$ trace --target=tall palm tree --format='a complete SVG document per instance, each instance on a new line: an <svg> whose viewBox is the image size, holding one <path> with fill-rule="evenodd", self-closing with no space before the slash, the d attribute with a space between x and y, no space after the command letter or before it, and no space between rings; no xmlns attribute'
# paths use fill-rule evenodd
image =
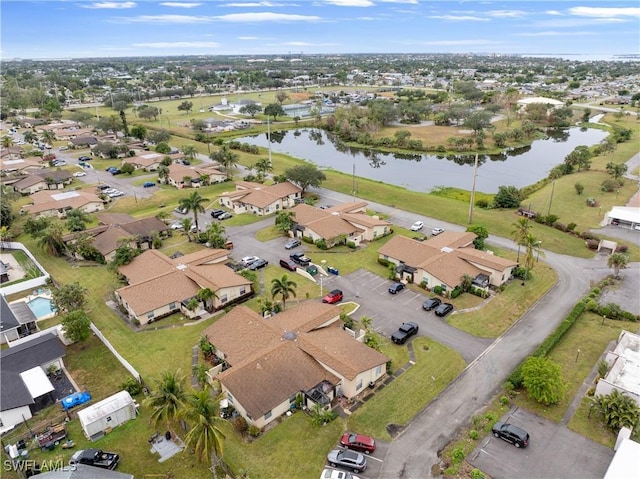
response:
<svg viewBox="0 0 640 479"><path fill-rule="evenodd" d="M32 143L37 137L36 133L30 129L23 134L24 141L28 143Z"/></svg>
<svg viewBox="0 0 640 479"><path fill-rule="evenodd" d="M210 159L217 162L222 165L224 169L228 179L230 179L232 175L231 174L234 168L237 166L239 157L236 153L232 152L227 145L223 145L219 151L215 152L210 155Z"/></svg>
<svg viewBox="0 0 640 479"><path fill-rule="evenodd" d="M213 309L208 306L208 301L214 299L212 298L217 298L217 294L212 290L209 288L202 288L198 291L197 298L197 299L203 302L203 306L206 310L211 311L209 310Z"/></svg>
<svg viewBox="0 0 640 479"><path fill-rule="evenodd" d="M629 257L623 253L617 252L609 256L608 261L608 266L614 270L614 277L619 279L619 274L621 269L626 269L629 261Z"/></svg>
<svg viewBox="0 0 640 479"><path fill-rule="evenodd" d="M529 232L532 226L529 223L528 218L524 217L520 218L514 223L512 225L514 228L511 233L512 238L516 242L518 246L517 258L517 262L519 265L520 247L522 246L524 239Z"/></svg>
<svg viewBox="0 0 640 479"><path fill-rule="evenodd" d="M2 137L2 145L4 148L8 148L12 146L14 143L13 138L7 135L6 135Z"/></svg>
<svg viewBox="0 0 640 479"><path fill-rule="evenodd" d="M50 130L45 130L41 135L41 137L47 144L52 145L53 141L55 141L56 138L54 133Z"/></svg>
<svg viewBox="0 0 640 479"><path fill-rule="evenodd" d="M294 281L290 280L286 274L280 278L276 278L272 279L271 293L272 297L279 295L282 297L283 307L284 311L286 304L286 300L291 296L296 297L296 293L295 289L297 285Z"/></svg>
<svg viewBox="0 0 640 479"><path fill-rule="evenodd" d="M186 213L193 212L194 222L197 231L199 231L198 217L198 213L204 213L205 211L203 204L210 200L201 196L197 191L193 191L187 198L181 198L179 207L186 209Z"/></svg>
<svg viewBox="0 0 640 479"><path fill-rule="evenodd" d="M222 428L226 421L219 416L219 402L223 395L216 398L211 397L209 387L204 389L190 393L187 398L187 404L182 415L190 428L185 437L185 443L189 448L194 450L199 460L204 461L208 459L211 465L211 470L214 477L218 478L216 469L220 462L220 458L223 454L225 437Z"/></svg>
<svg viewBox="0 0 640 479"><path fill-rule="evenodd" d="M542 252L541 247L541 242L530 233L529 233L523 238L522 244L525 248L525 267L527 272L533 269L535 256L535 254L544 256L544 252Z"/></svg>
<svg viewBox="0 0 640 479"><path fill-rule="evenodd" d="M268 158L262 158L256 162L256 164L252 166L257 172L260 179L264 180L267 173L273 170L272 165Z"/></svg>
<svg viewBox="0 0 640 479"><path fill-rule="evenodd" d="M168 166L162 165L160 165L157 170L158 176L158 178L166 183L168 183L169 170Z"/></svg>
<svg viewBox="0 0 640 479"><path fill-rule="evenodd" d="M197 150L195 146L191 145L183 145L181 148L182 152L184 153L185 157L191 160L193 160L197 154Z"/></svg>
<svg viewBox="0 0 640 479"><path fill-rule="evenodd" d="M38 245L44 249L48 253L53 256L57 256L58 257L63 255L66 249L65 243L62 238L62 226L56 223L57 224L52 224L44 230L38 241Z"/></svg>
<svg viewBox="0 0 640 479"><path fill-rule="evenodd" d="M155 381L155 388L145 400L145 404L152 409L150 420L155 426L163 419L168 425L177 418L181 410L185 407L187 399L185 388L185 380L178 370L174 372L168 371L163 372L161 378Z"/></svg>

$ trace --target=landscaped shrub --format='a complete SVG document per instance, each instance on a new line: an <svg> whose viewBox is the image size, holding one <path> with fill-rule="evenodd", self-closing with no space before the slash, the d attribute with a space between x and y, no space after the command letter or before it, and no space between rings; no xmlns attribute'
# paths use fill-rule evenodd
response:
<svg viewBox="0 0 640 479"><path fill-rule="evenodd" d="M589 239L598 240L598 242L600 238L598 236L587 231L584 231L580 236L581 238L587 240Z"/></svg>
<svg viewBox="0 0 640 479"><path fill-rule="evenodd" d="M479 435L478 431L474 429L469 432L469 437L473 440L478 440L479 436Z"/></svg>
<svg viewBox="0 0 640 479"><path fill-rule="evenodd" d="M567 230L570 231L574 231L577 225L575 225L577 224L572 222L567 225Z"/></svg>
<svg viewBox="0 0 640 479"><path fill-rule="evenodd" d="M476 200L475 205L476 206L483 209L487 209L489 206L489 201L486 199L483 198L481 199Z"/></svg>
<svg viewBox="0 0 640 479"><path fill-rule="evenodd" d="M377 260L379 264L385 267L389 267L388 266L390 262L388 260L379 257Z"/></svg>
<svg viewBox="0 0 640 479"><path fill-rule="evenodd" d="M485 479L485 477L486 477L484 473L478 469L473 469L471 472L471 479Z"/></svg>
<svg viewBox="0 0 640 479"><path fill-rule="evenodd" d="M568 230L567 226L565 224L557 222L556 221L553 225L554 228L564 232L567 232Z"/></svg>
<svg viewBox="0 0 640 479"><path fill-rule="evenodd" d="M585 243L588 249L595 250L597 250L599 245L599 241L597 240L590 239L585 242Z"/></svg>
<svg viewBox="0 0 640 479"><path fill-rule="evenodd" d="M427 284L428 284L426 280L422 280L420 284L420 287L424 289L427 289Z"/></svg>
<svg viewBox="0 0 640 479"><path fill-rule="evenodd" d="M457 464L461 463L464 459L465 455L464 450L462 447L458 447L453 450L452 455L452 461L456 464Z"/></svg>
<svg viewBox="0 0 640 479"><path fill-rule="evenodd" d="M234 427L239 434L244 434L248 429L248 424L245 418L241 416L238 416L234 421Z"/></svg>
<svg viewBox="0 0 640 479"><path fill-rule="evenodd" d="M315 243L316 247L321 250L327 250L327 246L325 240L323 239L319 239L315 241Z"/></svg>
<svg viewBox="0 0 640 479"><path fill-rule="evenodd" d="M302 241L306 243L313 244L313 239L311 237L303 236L302 239Z"/></svg>
<svg viewBox="0 0 640 479"><path fill-rule="evenodd" d="M261 429L258 427L254 425L250 425L248 429L248 434L252 437L257 437L260 435Z"/></svg>
<svg viewBox="0 0 640 479"><path fill-rule="evenodd" d="M615 252L620 253L626 253L628 250L628 246L626 245L618 245L616 248Z"/></svg>
<svg viewBox="0 0 640 479"><path fill-rule="evenodd" d="M442 295L444 290L443 290L442 286L438 285L433 288L433 292L438 295Z"/></svg>
<svg viewBox="0 0 640 479"><path fill-rule="evenodd" d="M608 179L604 181L603 181L601 185L601 190L605 192L612 192L616 190L620 186L618 182L612 179Z"/></svg>
<svg viewBox="0 0 640 479"><path fill-rule="evenodd" d="M599 305L596 300L591 299L586 302L586 307L588 311L593 312L598 310L599 309Z"/></svg>
<svg viewBox="0 0 640 479"><path fill-rule="evenodd" d="M352 241L348 241L350 242L347 242L347 246L351 249L355 249L356 247L356 243Z"/></svg>
<svg viewBox="0 0 640 479"><path fill-rule="evenodd" d="M462 295L462 290L460 287L456 286L451 292L450 297L453 299L457 298L461 293Z"/></svg>
<svg viewBox="0 0 640 479"><path fill-rule="evenodd" d="M131 377L130 376L121 386L121 388L127 391L132 396L136 396L142 392L142 384L138 381Z"/></svg>

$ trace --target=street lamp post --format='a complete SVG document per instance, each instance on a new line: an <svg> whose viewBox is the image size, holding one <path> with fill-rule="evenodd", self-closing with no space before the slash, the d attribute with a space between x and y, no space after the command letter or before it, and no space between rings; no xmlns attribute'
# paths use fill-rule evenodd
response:
<svg viewBox="0 0 640 479"><path fill-rule="evenodd" d="M577 363L580 353L581 352L580 349L577 349L577 353L576 355L575 362Z"/></svg>
<svg viewBox="0 0 640 479"><path fill-rule="evenodd" d="M539 260L540 252L542 241L538 241L537 246L537 253L536 262L540 261Z"/></svg>

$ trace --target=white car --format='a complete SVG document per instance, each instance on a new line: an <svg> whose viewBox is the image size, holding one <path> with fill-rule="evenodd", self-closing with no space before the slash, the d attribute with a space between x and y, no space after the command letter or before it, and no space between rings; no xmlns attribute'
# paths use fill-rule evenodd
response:
<svg viewBox="0 0 640 479"><path fill-rule="evenodd" d="M123 196L124 196L124 192L120 191L114 191L116 192L109 193L108 196L112 198Z"/></svg>
<svg viewBox="0 0 640 479"><path fill-rule="evenodd" d="M180 223L173 223L170 227L172 228L170 229L177 230L184 229L184 226Z"/></svg>
<svg viewBox="0 0 640 479"><path fill-rule="evenodd" d="M259 259L259 257L255 256L246 256L241 259L242 264L246 267L250 266L253 263Z"/></svg>
<svg viewBox="0 0 640 479"><path fill-rule="evenodd" d="M350 472L337 470L338 469L333 469L325 468L321 474L320 479L359 479L359 477L352 474Z"/></svg>
<svg viewBox="0 0 640 479"><path fill-rule="evenodd" d="M68 147L66 146L62 146L58 147L58 149L59 151L63 151L68 150Z"/></svg>
<svg viewBox="0 0 640 479"><path fill-rule="evenodd" d="M416 221L410 226L411 231L418 231L422 229L424 225L425 224L421 221Z"/></svg>
<svg viewBox="0 0 640 479"><path fill-rule="evenodd" d="M433 236L436 236L444 232L444 229L442 228L433 228L431 232Z"/></svg>
<svg viewBox="0 0 640 479"><path fill-rule="evenodd" d="M74 178L75 177L79 177L86 176L86 173L83 171L79 171L81 172L77 172L73 173Z"/></svg>

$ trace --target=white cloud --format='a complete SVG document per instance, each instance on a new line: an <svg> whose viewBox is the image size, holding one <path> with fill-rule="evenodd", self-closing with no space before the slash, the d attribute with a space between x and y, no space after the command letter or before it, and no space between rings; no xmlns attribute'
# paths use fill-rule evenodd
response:
<svg viewBox="0 0 640 479"><path fill-rule="evenodd" d="M588 35L597 35L598 33L594 31L543 31L539 32L527 33L513 34L517 36L530 37L540 37L563 36Z"/></svg>
<svg viewBox="0 0 640 479"><path fill-rule="evenodd" d="M220 44L216 42L210 42L194 41L192 42L184 41L182 42L160 42L138 43L133 44L133 46L137 47L166 49L175 48L216 48L220 47Z"/></svg>
<svg viewBox="0 0 640 479"><path fill-rule="evenodd" d="M154 23L177 24L191 24L208 23L212 21L212 17L202 16L174 15L143 15L135 17L125 17L112 20L113 22L118 20L124 23Z"/></svg>
<svg viewBox="0 0 640 479"><path fill-rule="evenodd" d="M322 21L321 17L315 16L296 15L290 14L283 14L267 12L262 12L258 13L247 13L231 14L214 17L217 20L227 22L253 23L260 22L313 22Z"/></svg>
<svg viewBox="0 0 640 479"><path fill-rule="evenodd" d="M559 11L555 10L549 10L544 12L544 13L550 15L562 15Z"/></svg>
<svg viewBox="0 0 640 479"><path fill-rule="evenodd" d="M490 16L497 18L518 18L527 15L526 11L518 10L493 10L486 13Z"/></svg>
<svg viewBox="0 0 640 479"><path fill-rule="evenodd" d="M577 16L581 16L602 18L625 17L631 16L632 17L640 17L640 8L631 8L599 7L573 7L569 9L570 13Z"/></svg>
<svg viewBox="0 0 640 479"><path fill-rule="evenodd" d="M417 5L418 4L418 0L379 0L383 3L388 3L407 4L413 4Z"/></svg>
<svg viewBox="0 0 640 479"><path fill-rule="evenodd" d="M237 7L244 8L265 7L283 7L288 5L281 3L276 3L268 1L261 1L259 2L233 3L227 3L218 6L223 7Z"/></svg>
<svg viewBox="0 0 640 479"><path fill-rule="evenodd" d="M203 5L200 3L193 3L171 2L163 2L159 4L166 7L185 8L192 8L197 7Z"/></svg>
<svg viewBox="0 0 640 479"><path fill-rule="evenodd" d="M429 16L429 18L445 20L458 21L489 21L489 19L474 16L466 15L432 15L434 16Z"/></svg>
<svg viewBox="0 0 640 479"><path fill-rule="evenodd" d="M325 3L336 6L351 7L368 7L374 5L373 1L369 0L325 0Z"/></svg>
<svg viewBox="0 0 640 479"><path fill-rule="evenodd" d="M79 5L83 8L90 9L127 9L136 7L136 2L96 2L91 4L83 5Z"/></svg>
<svg viewBox="0 0 640 479"><path fill-rule="evenodd" d="M242 37L237 37L238 40L246 41L259 40L259 37L249 36L240 36Z"/></svg>

